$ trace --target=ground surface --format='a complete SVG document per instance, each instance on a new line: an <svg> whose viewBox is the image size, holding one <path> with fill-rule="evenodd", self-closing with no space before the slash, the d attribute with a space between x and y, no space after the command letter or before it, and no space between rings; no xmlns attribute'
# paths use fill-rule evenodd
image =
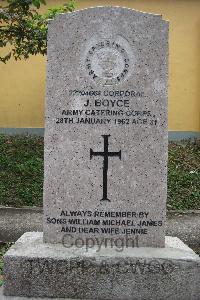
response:
<svg viewBox="0 0 200 300"><path fill-rule="evenodd" d="M42 206L43 167L43 138L39 137L10 136L0 135L0 205L19 207L22 206ZM170 143L169 148L168 177L168 200L167 204L169 209L200 209L200 141L196 141L194 142Z"/></svg>

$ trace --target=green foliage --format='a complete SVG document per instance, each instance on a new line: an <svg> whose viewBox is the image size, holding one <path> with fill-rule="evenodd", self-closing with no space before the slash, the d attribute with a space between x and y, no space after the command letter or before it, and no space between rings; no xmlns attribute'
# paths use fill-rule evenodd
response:
<svg viewBox="0 0 200 300"><path fill-rule="evenodd" d="M41 4L46 4L45 0L6 0L7 4L4 6L0 6L0 48L4 48L10 45L9 52L4 55L0 55L0 61L5 63L13 56L15 60L22 59L27 59L30 55L34 55L39 54L46 55L47 49L47 29L48 21L53 18L60 13L71 12L75 9L75 1L71 0L66 4L62 6L54 8L48 9L45 14L40 14L37 10L40 8Z"/></svg>

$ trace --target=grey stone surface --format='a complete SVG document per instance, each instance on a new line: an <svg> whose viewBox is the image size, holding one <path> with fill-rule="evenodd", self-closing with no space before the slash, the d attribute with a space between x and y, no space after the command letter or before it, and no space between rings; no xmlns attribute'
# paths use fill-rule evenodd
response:
<svg viewBox="0 0 200 300"><path fill-rule="evenodd" d="M193 252L193 251L177 238L170 237L166 237L165 248L125 248L120 252L115 249L108 247L102 247L99 252L97 247L86 250L85 248L66 248L60 244L51 244L43 243L42 233L25 233L6 254L4 258L6 283L4 287L4 291L5 295L25 296L56 297L67 297L75 299L79 298L84 299L129 299L134 300L138 299L159 300L199 300L200 290L200 257Z"/></svg>
<svg viewBox="0 0 200 300"><path fill-rule="evenodd" d="M114 239L137 236L139 246L164 247L167 179L167 88L168 66L168 23L160 16L118 7L96 7L58 16L50 23L48 33L48 52L45 135L45 168L44 191L44 242L60 243L66 233L73 233L73 238L98 238L100 242L106 243L106 239Z"/></svg>

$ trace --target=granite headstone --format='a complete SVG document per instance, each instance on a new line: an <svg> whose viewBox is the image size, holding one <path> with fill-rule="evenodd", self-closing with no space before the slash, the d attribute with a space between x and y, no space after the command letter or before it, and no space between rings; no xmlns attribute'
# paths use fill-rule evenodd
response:
<svg viewBox="0 0 200 300"><path fill-rule="evenodd" d="M68 243L75 243L76 239L82 239L83 244L88 238L94 238L103 243L129 237L137 238L137 246L164 247L165 235L165 215L167 184L167 129L168 41L168 22L163 20L160 15L147 14L129 9L98 7L58 16L49 26L48 37L48 52L45 139L44 223L44 242L61 243L64 236L72 234L74 238L64 241Z"/></svg>

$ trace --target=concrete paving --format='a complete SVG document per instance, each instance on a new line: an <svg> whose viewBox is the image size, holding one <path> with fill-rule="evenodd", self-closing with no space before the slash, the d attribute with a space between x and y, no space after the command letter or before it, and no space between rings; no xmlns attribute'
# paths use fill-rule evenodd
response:
<svg viewBox="0 0 200 300"><path fill-rule="evenodd" d="M36 231L42 231L42 221L43 219L42 208L32 208L28 207L24 208L18 208L0 207L0 241L5 242L13 242L20 238L25 232ZM172 211L167 214L167 230L166 235L175 236L179 238L184 242L191 248L196 250L200 250L200 210L194 210L196 211L178 212L172 212Z"/></svg>
<svg viewBox="0 0 200 300"><path fill-rule="evenodd" d="M169 212L167 215L167 228L166 235L175 236L179 238L190 247L194 250L199 252L200 254L200 210L195 210L197 211L176 212Z"/></svg>
<svg viewBox="0 0 200 300"><path fill-rule="evenodd" d="M0 207L0 241L3 242L15 242L22 235L26 232L29 231L42 231L42 221L43 217L42 212L42 208L20 208L4 207Z"/></svg>

